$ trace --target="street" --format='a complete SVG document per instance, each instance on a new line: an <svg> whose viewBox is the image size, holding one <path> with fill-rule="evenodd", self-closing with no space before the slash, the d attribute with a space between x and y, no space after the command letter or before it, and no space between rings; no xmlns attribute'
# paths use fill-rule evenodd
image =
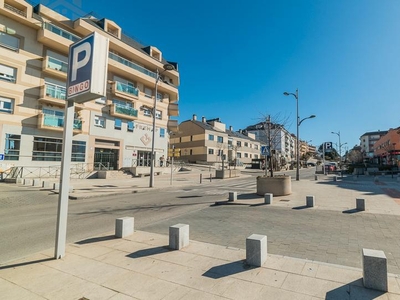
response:
<svg viewBox="0 0 400 300"><path fill-rule="evenodd" d="M185 223L190 225L190 239L231 247L245 248L245 238L252 233L264 234L268 236L268 251L273 254L283 255L356 267L360 267L360 253L362 248L381 249L388 256L388 272L400 273L400 234L398 227L400 216L379 214L345 214L340 211L290 209L286 207L269 206L214 206L215 201L226 200L229 190L247 194L255 192L255 177L261 173L248 172L248 177L225 180L215 180L191 186L180 187L176 186L157 191L75 200L70 200L67 239L68 244L113 231L115 218L129 216L135 216L135 229L157 233L168 234L168 227L176 223ZM57 204L58 196L47 191L38 191L30 187L0 184L0 238L0 264L4 263L54 246ZM306 169L301 171L301 180L310 180L314 175L314 169Z"/></svg>

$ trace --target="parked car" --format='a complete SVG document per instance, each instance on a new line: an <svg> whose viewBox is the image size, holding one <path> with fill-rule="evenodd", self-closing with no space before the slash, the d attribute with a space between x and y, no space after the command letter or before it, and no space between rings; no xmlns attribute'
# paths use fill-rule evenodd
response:
<svg viewBox="0 0 400 300"><path fill-rule="evenodd" d="M325 162L325 167L326 171L336 171L337 167L336 163L334 162L327 162L326 164Z"/></svg>

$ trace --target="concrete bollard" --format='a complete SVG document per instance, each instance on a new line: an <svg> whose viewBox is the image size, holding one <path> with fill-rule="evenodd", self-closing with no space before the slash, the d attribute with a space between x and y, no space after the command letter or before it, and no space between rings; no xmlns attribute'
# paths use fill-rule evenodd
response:
<svg viewBox="0 0 400 300"><path fill-rule="evenodd" d="M306 206L309 207L314 207L315 205L315 196L309 195L307 196L306 197Z"/></svg>
<svg viewBox="0 0 400 300"><path fill-rule="evenodd" d="M318 179L318 176L316 174L315 176L315 181L319 180Z"/></svg>
<svg viewBox="0 0 400 300"><path fill-rule="evenodd" d="M365 211L365 199L356 199L356 209L359 211Z"/></svg>
<svg viewBox="0 0 400 300"><path fill-rule="evenodd" d="M388 290L387 261L387 259L383 251L379 250L374 250L362 248L363 279L364 287L368 288L382 291L387 292Z"/></svg>
<svg viewBox="0 0 400 300"><path fill-rule="evenodd" d="M265 193L264 198L264 203L267 204L272 204L273 202L273 194L271 193Z"/></svg>
<svg viewBox="0 0 400 300"><path fill-rule="evenodd" d="M33 179L33 186L36 187L42 187L43 183L42 185L42 180L38 179Z"/></svg>
<svg viewBox="0 0 400 300"><path fill-rule="evenodd" d="M134 218L132 217L124 217L120 218L117 218L115 224L115 236L121 238L123 238L133 234L134 230Z"/></svg>
<svg viewBox="0 0 400 300"><path fill-rule="evenodd" d="M333 179L334 182L338 181L337 180L337 176L334 176Z"/></svg>
<svg viewBox="0 0 400 300"><path fill-rule="evenodd" d="M250 235L246 240L246 262L248 265L260 267L264 264L267 258L267 236L263 235L255 234Z"/></svg>
<svg viewBox="0 0 400 300"><path fill-rule="evenodd" d="M24 185L31 186L32 186L32 179L24 179Z"/></svg>
<svg viewBox="0 0 400 300"><path fill-rule="evenodd" d="M189 245L189 225L185 224L175 224L177 225L170 226L169 229L169 248L176 250L179 250Z"/></svg>
<svg viewBox="0 0 400 300"><path fill-rule="evenodd" d="M237 192L229 192L229 196L228 201L231 202L236 201L237 199Z"/></svg>
<svg viewBox="0 0 400 300"><path fill-rule="evenodd" d="M43 180L42 186L43 188L48 189L54 189L55 182L54 184L54 182L44 181Z"/></svg>

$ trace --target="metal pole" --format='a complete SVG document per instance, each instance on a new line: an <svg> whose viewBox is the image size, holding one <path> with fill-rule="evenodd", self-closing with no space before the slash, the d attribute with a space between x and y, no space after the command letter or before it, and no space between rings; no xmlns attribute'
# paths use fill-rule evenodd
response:
<svg viewBox="0 0 400 300"><path fill-rule="evenodd" d="M339 166L341 169L341 145L342 147L341 143L341 140L340 131L338 131L339 143Z"/></svg>
<svg viewBox="0 0 400 300"><path fill-rule="evenodd" d="M299 120L299 108L298 89L296 89L296 101L297 119L297 142L296 149L297 147L296 160L296 181L299 181L299 125L300 127Z"/></svg>
<svg viewBox="0 0 400 300"><path fill-rule="evenodd" d="M326 170L325 165L325 141L323 144L323 174L326 175L326 173L325 168Z"/></svg>
<svg viewBox="0 0 400 300"><path fill-rule="evenodd" d="M202 184L202 174L200 174L200 184Z"/></svg>
<svg viewBox="0 0 400 300"><path fill-rule="evenodd" d="M153 115L152 113L153 119L153 127L152 138L151 157L150 176L150 180L149 187L153 187L154 185L154 174L155 154L155 141L156 121L156 115L157 95L157 87L159 79L159 73L157 68L155 87L155 93L153 109Z"/></svg>
<svg viewBox="0 0 400 300"><path fill-rule="evenodd" d="M70 165L72 153L73 119L74 121L74 103L71 99L70 101L66 101L65 108L64 124L63 143L60 180L60 187L58 200L57 223L56 231L55 254L54 258L59 259L65 257L66 239L68 208L68 203L70 180Z"/></svg>

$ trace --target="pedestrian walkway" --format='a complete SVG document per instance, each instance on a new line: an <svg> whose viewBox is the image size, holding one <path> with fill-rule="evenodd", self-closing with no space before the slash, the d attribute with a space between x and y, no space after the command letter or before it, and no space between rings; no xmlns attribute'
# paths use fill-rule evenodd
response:
<svg viewBox="0 0 400 300"><path fill-rule="evenodd" d="M261 268L247 266L244 260L246 256L245 251L241 249L220 246L201 242L191 241L189 246L179 251L168 250L168 236L138 231L129 237L124 239L117 239L111 233L68 245L66 256L59 260L52 259L52 249L31 256L0 267L0 290L2 299L28 299L33 300L48 299L95 300L162 299L285 299L289 300L298 299L336 299L340 300L353 299L400 299L400 280L398 276L389 273L388 279L389 293L364 288L362 282L362 270L335 265L275 255L268 255L267 260Z"/></svg>

